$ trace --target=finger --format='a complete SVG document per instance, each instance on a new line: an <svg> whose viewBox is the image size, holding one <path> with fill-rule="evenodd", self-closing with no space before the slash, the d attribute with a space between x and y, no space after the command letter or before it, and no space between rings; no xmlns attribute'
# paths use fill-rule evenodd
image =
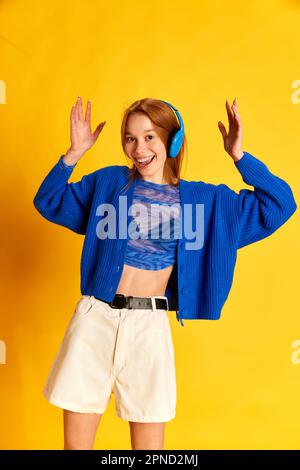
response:
<svg viewBox="0 0 300 470"><path fill-rule="evenodd" d="M70 118L71 122L74 121L74 107L73 105L71 109Z"/></svg>
<svg viewBox="0 0 300 470"><path fill-rule="evenodd" d="M104 122L100 123L95 130L93 134L94 136L95 141L98 137L104 126L106 122L105 120Z"/></svg>
<svg viewBox="0 0 300 470"><path fill-rule="evenodd" d="M82 102L81 97L78 97L77 103L78 105L78 115L80 120L84 119L83 118L82 106Z"/></svg>
<svg viewBox="0 0 300 470"><path fill-rule="evenodd" d="M232 105L232 109L233 113L237 113L238 109L237 111L237 103L235 98Z"/></svg>
<svg viewBox="0 0 300 470"><path fill-rule="evenodd" d="M76 123L79 119L78 106L78 100L77 98L74 108L74 119Z"/></svg>
<svg viewBox="0 0 300 470"><path fill-rule="evenodd" d="M237 108L237 104L235 103L233 103L232 108L234 115L234 120L236 125L242 125L242 122L239 114Z"/></svg>
<svg viewBox="0 0 300 470"><path fill-rule="evenodd" d="M76 124L77 120L76 108L76 104L75 106L72 106L71 115L71 123Z"/></svg>
<svg viewBox="0 0 300 470"><path fill-rule="evenodd" d="M237 127L241 127L242 125L242 121L239 115L235 115L235 121L234 123Z"/></svg>
<svg viewBox="0 0 300 470"><path fill-rule="evenodd" d="M236 100L237 99L234 99L232 107L234 113L239 116L238 107Z"/></svg>
<svg viewBox="0 0 300 470"><path fill-rule="evenodd" d="M230 125L233 121L233 113L227 100L226 101L226 106L228 117L229 123Z"/></svg>
<svg viewBox="0 0 300 470"><path fill-rule="evenodd" d="M221 133L223 137L224 140L227 136L226 128L225 127L221 121L218 121L218 126Z"/></svg>
<svg viewBox="0 0 300 470"><path fill-rule="evenodd" d="M89 101L87 101L87 104L85 116L85 121L89 123L90 125L91 123L91 102Z"/></svg>

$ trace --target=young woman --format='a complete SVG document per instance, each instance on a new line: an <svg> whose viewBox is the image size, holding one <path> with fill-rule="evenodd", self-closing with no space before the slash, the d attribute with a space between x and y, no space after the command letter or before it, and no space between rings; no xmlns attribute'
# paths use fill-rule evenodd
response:
<svg viewBox="0 0 300 470"><path fill-rule="evenodd" d="M91 104L88 100L84 117L81 99L71 109L71 146L53 167L42 183L34 199L35 208L48 220L64 226L85 237L81 261L81 294L52 367L43 393L49 402L64 409L64 449L92 449L98 425L112 393L116 396L116 416L129 421L132 449L163 449L165 423L175 417L176 403L176 380L173 344L168 312L174 309L183 327L182 319L218 319L231 287L237 249L267 237L281 226L297 209L291 189L287 183L270 172L262 162L242 149L242 124L235 99L231 107L226 100L229 125L228 134L222 122L218 123L225 149L246 183L254 186L255 190L242 189L238 194L223 184L218 185L180 179L180 172L186 145L183 122L177 109L165 101L146 98L135 102L124 112L121 130L122 146L133 167L111 165L84 176L78 183L68 183L68 179L80 159L94 145L106 121L101 123L91 133Z"/></svg>

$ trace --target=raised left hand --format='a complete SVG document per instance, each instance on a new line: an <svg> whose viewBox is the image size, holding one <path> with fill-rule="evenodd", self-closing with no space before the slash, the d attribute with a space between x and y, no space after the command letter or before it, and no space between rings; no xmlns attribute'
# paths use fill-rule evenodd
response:
<svg viewBox="0 0 300 470"><path fill-rule="evenodd" d="M227 153L232 157L235 162L241 159L243 155L242 146L242 122L238 112L237 107L236 99L234 99L232 107L231 107L226 99L226 107L228 116L229 126L229 130L228 135L224 125L221 121L218 121L218 126L221 133L223 137L224 143L224 148Z"/></svg>

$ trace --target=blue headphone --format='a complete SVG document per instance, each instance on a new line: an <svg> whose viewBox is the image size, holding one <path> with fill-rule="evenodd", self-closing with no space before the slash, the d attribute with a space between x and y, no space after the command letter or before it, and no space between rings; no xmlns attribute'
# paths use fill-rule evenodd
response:
<svg viewBox="0 0 300 470"><path fill-rule="evenodd" d="M176 131L169 144L168 153L168 157L175 158L178 154L180 150L183 143L184 135L184 126L183 121L178 110L172 105L166 101L162 100L163 102L167 104L174 110L179 122L180 126L180 128Z"/></svg>

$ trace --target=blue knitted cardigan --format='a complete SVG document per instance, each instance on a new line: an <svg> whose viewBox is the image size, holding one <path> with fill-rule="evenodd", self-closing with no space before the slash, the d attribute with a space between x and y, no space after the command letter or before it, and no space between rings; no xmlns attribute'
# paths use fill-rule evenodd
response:
<svg viewBox="0 0 300 470"><path fill-rule="evenodd" d="M188 181L183 179L179 180L180 200L182 211L182 225L185 217L184 205L190 205L192 218L196 219L196 205L204 205L204 224L202 228L204 239L201 249L193 250L187 248L187 243L192 242L183 234L177 245L177 260L169 280L166 290L170 311L176 311L177 320L184 326L182 319L190 320L201 319L215 320L220 318L221 311L231 288L238 249L268 237L289 219L297 207L291 188L284 180L272 174L264 163L249 153L244 151L242 158L234 164L245 183L254 187L254 191L250 189L242 189L237 193L224 184L212 184L201 181ZM97 225L101 219L96 207L105 203L112 204L116 211L116 233L118 234L119 195L126 196L127 208L131 206L135 182L129 186L129 170L128 166L114 165L104 167L82 177L80 181L67 183L76 165L69 166L64 163L62 154L42 182L33 200L35 208L46 219L80 234L85 235L80 264L81 280L80 285L81 295L91 295L111 302L117 290L123 270L127 239L119 237L100 239L97 233Z"/></svg>

